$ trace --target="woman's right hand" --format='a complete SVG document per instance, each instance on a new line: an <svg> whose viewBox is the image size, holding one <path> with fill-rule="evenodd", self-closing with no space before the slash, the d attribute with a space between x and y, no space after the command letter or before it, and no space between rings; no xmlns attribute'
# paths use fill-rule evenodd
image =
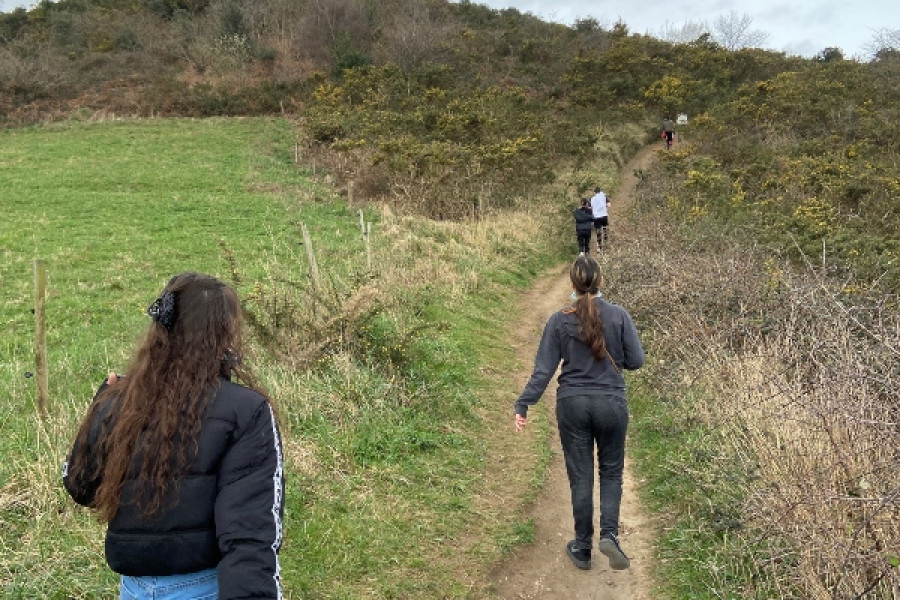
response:
<svg viewBox="0 0 900 600"><path fill-rule="evenodd" d="M515 431L517 432L521 431L525 427L527 423L527 418L521 415L517 414L515 416Z"/></svg>

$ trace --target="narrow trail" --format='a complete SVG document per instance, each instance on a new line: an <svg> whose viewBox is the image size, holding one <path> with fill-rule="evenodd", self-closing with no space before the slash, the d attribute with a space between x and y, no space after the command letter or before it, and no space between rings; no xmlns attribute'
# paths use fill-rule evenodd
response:
<svg viewBox="0 0 900 600"><path fill-rule="evenodd" d="M541 400L548 408L551 431L552 455L545 485L533 505L520 518L534 518L535 543L520 548L493 570L492 579L497 594L503 599L580 600L651 600L652 532L649 520L637 497L637 485L627 457L620 520L620 542L631 559L631 569L615 572L609 568L606 558L594 549L592 570L578 570L565 555L564 546L573 536L570 492L557 431L554 411L556 386L555 377ZM521 299L518 312L520 320L509 330L516 332L514 342L522 368L514 375L521 391L530 375L534 355L544 324L551 314L566 304L571 291L567 264L553 269L543 276ZM627 243L629 227L622 216L633 198L637 182L635 171L646 168L660 145L656 144L644 149L621 170L622 185L610 201L610 235L612 244ZM599 518L599 498L595 482L595 519ZM613 300L627 307L627 299Z"/></svg>

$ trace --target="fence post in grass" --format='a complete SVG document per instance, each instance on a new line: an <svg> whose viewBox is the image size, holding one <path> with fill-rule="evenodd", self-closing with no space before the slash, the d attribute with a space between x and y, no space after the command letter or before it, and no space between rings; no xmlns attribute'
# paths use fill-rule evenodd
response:
<svg viewBox="0 0 900 600"><path fill-rule="evenodd" d="M371 271L372 264L371 241L371 222L367 222L366 227L365 242L367 258L367 269Z"/></svg>
<svg viewBox="0 0 900 600"><path fill-rule="evenodd" d="M364 243L367 260L367 268L371 270L371 244L370 240L371 232L371 222L366 222L364 219L364 214L362 209L358 210L362 242Z"/></svg>
<svg viewBox="0 0 900 600"><path fill-rule="evenodd" d="M46 286L46 269L43 261L34 259L35 299L34 315L35 319L35 376L37 392L36 405L39 413L42 418L46 416L49 393L49 382L46 337L46 315L45 308Z"/></svg>
<svg viewBox="0 0 900 600"><path fill-rule="evenodd" d="M299 164L300 156L299 143L295 142L294 147L294 165Z"/></svg>
<svg viewBox="0 0 900 600"><path fill-rule="evenodd" d="M303 239L303 240L309 265L310 275L316 290L320 289L320 281L319 272L312 245L311 239L305 223L300 223Z"/></svg>
<svg viewBox="0 0 900 600"><path fill-rule="evenodd" d="M354 182L350 181L348 185L348 206L352 207L353 205L354 187Z"/></svg>

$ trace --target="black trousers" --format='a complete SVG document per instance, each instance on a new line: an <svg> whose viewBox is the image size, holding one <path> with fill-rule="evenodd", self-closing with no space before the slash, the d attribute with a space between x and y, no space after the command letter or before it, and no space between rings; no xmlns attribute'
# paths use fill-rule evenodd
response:
<svg viewBox="0 0 900 600"><path fill-rule="evenodd" d="M588 254L590 249L591 232L589 231L585 233L583 232L577 232L577 236L579 251Z"/></svg>
<svg viewBox="0 0 900 600"><path fill-rule="evenodd" d="M618 535L618 525L622 491L622 476L624 468L625 440L628 422L627 402L624 398L608 395L592 395L557 399L556 417L570 485L575 534L575 549L591 549L594 531L593 516L594 452L596 446L600 486L600 535L609 534Z"/></svg>
<svg viewBox="0 0 900 600"><path fill-rule="evenodd" d="M594 225L596 232L596 238L598 249L602 250L604 244L608 242L609 219L607 215L606 217L601 217L594 219Z"/></svg>

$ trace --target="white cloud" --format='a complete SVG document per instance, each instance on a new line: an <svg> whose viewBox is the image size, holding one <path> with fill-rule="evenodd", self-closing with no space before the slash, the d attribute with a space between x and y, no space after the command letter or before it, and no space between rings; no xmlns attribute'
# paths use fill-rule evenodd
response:
<svg viewBox="0 0 900 600"><path fill-rule="evenodd" d="M529 12L543 19L572 24L576 18L593 17L606 27L621 19L635 33L658 34L666 24L677 27L687 22L705 22L712 25L717 18L733 11L739 15L747 14L753 19L752 28L768 34L767 48L810 57L827 47L840 47L846 56L864 56L866 45L872 41L875 31L883 28L900 29L900 2L877 0L814 0L801 3L786 3L782 0L716 0L712 2L702 2L698 0L671 0L664 4L642 0L623 2L619 0L555 0L551 3L528 0L486 0L478 3L499 9L513 7L523 12Z"/></svg>

